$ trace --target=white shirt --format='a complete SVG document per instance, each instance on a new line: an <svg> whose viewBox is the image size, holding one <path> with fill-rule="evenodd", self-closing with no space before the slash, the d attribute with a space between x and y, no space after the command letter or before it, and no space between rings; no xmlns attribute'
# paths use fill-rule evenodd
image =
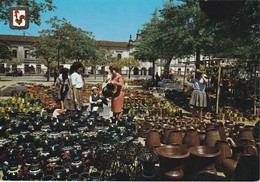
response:
<svg viewBox="0 0 260 182"><path fill-rule="evenodd" d="M71 82L73 86L76 86L76 88L82 88L83 86L83 80L81 75L76 72L74 72L71 76Z"/></svg>

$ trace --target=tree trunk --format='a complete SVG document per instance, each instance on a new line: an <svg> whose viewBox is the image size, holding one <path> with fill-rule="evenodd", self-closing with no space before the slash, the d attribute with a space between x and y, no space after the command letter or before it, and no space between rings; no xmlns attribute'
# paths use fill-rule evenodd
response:
<svg viewBox="0 0 260 182"><path fill-rule="evenodd" d="M201 51L198 49L197 51L196 49L196 54L195 63L196 69L200 69L200 55Z"/></svg>
<svg viewBox="0 0 260 182"><path fill-rule="evenodd" d="M152 63L153 67L152 68L152 80L155 80L155 60L153 60Z"/></svg>
<svg viewBox="0 0 260 182"><path fill-rule="evenodd" d="M47 75L46 73L47 79L47 83L50 79L50 64L48 62L47 67Z"/></svg>
<svg viewBox="0 0 260 182"><path fill-rule="evenodd" d="M171 60L170 58L169 60L167 60L164 66L164 72L163 76L164 78L168 78L169 77L169 73Z"/></svg>
<svg viewBox="0 0 260 182"><path fill-rule="evenodd" d="M131 69L133 69L129 67L128 77L130 81L130 79Z"/></svg>

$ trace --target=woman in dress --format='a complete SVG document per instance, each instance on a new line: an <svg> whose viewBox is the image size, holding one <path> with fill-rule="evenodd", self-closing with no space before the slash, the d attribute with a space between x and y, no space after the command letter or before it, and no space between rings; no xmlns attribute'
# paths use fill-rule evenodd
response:
<svg viewBox="0 0 260 182"><path fill-rule="evenodd" d="M73 93L74 105L74 109L72 110L81 110L81 108L83 105L83 94L82 90L84 85L83 79L81 75L81 74L83 71L84 67L82 63L80 62L74 62L72 65L70 70L71 74L71 81Z"/></svg>
<svg viewBox="0 0 260 182"><path fill-rule="evenodd" d="M110 66L110 68L109 68L112 74L112 80L109 81L109 83L112 83L115 87L113 94L111 98L111 111L113 112L113 116L118 118L118 119L122 116L123 112L124 94L123 90L124 80L122 75L120 74L119 73L119 68L116 66Z"/></svg>
<svg viewBox="0 0 260 182"><path fill-rule="evenodd" d="M192 114L193 119L195 119L198 114L198 118L199 116L200 121L202 121L203 112L203 108L206 108L207 106L207 96L205 91L206 87L206 83L208 82L207 75L204 74L202 70L197 69L195 72L195 78L190 81L193 85L194 90L193 90L190 101L189 103L191 108Z"/></svg>
<svg viewBox="0 0 260 182"><path fill-rule="evenodd" d="M71 110L72 95L71 88L71 83L70 79L69 70L68 68L63 68L57 80L57 84L59 85L59 91L58 96L60 100L61 104L61 110Z"/></svg>

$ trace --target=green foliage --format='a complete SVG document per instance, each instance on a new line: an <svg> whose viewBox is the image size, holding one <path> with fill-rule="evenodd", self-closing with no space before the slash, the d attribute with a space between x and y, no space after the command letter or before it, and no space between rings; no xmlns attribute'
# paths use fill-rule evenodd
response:
<svg viewBox="0 0 260 182"><path fill-rule="evenodd" d="M2 62L4 62L7 58L9 61L12 57L12 53L9 47L11 46L6 42L2 41L0 41L0 59L3 59L1 60L3 61L0 60L0 62Z"/></svg>
<svg viewBox="0 0 260 182"><path fill-rule="evenodd" d="M29 7L30 22L37 24L35 25L40 25L41 23L41 13L47 12L48 11L52 11L57 8L53 5L53 4L52 0L43 0L39 2L38 0L38 2L34 0L1 0L0 5L0 20L2 20L7 24L9 20L9 9L12 7Z"/></svg>

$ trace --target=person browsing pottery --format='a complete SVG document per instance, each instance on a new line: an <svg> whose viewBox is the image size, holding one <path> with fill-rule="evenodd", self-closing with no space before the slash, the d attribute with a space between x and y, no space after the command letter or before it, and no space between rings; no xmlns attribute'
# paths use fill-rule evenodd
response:
<svg viewBox="0 0 260 182"><path fill-rule="evenodd" d="M81 108L83 105L83 94L82 90L84 85L83 79L81 74L82 74L84 68L82 63L80 62L74 62L72 65L70 70L71 74L71 82L73 91L74 107L75 110L81 110Z"/></svg>
<svg viewBox="0 0 260 182"><path fill-rule="evenodd" d="M116 66L110 66L110 71L112 74L112 80L111 80L107 83L111 83L115 86L113 94L111 98L111 111L113 112L113 116L117 118L119 118L122 116L123 112L124 94L123 89L124 81L123 77L119 72L119 68Z"/></svg>
<svg viewBox="0 0 260 182"><path fill-rule="evenodd" d="M195 78L191 79L190 82L193 83L193 90L189 104L191 108L192 114L193 119L195 119L197 115L199 118L201 122L202 120L203 112L203 108L206 108L207 106L207 96L205 91L206 87L206 84L208 81L207 75L202 71L198 69L196 69L195 72Z"/></svg>
<svg viewBox="0 0 260 182"><path fill-rule="evenodd" d="M63 68L57 80L57 83L59 87L59 90L58 97L61 103L61 110L71 110L71 104L73 97L71 90L71 83L70 79L69 70L68 68Z"/></svg>

